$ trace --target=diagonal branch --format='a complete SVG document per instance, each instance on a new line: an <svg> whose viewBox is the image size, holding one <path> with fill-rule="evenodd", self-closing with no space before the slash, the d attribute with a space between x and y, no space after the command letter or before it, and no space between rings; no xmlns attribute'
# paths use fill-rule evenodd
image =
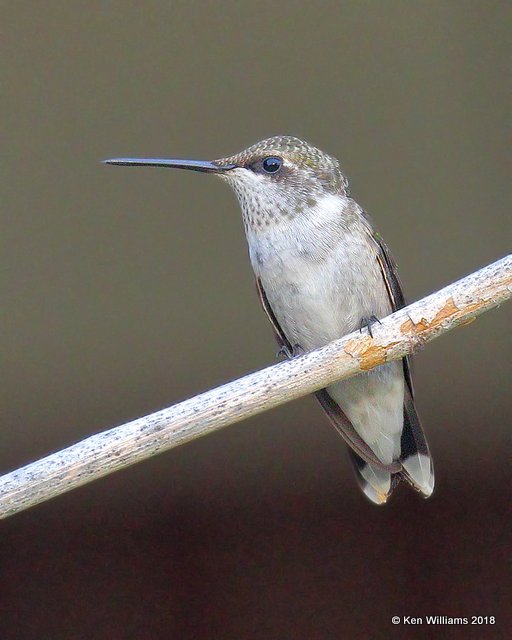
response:
<svg viewBox="0 0 512 640"><path fill-rule="evenodd" d="M497 306L512 296L512 253L502 259L414 303L382 320L382 324L373 326L374 338L356 332L296 359L276 364L157 412L93 436L40 460L0 477L0 517L6 517L96 479L211 432L322 388L338 380L348 378L385 362L405 356L420 346L457 326L468 323L481 313Z"/></svg>

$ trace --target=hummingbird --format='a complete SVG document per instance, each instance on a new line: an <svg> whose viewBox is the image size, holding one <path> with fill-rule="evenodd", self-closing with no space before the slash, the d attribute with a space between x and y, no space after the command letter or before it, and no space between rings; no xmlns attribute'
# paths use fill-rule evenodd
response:
<svg viewBox="0 0 512 640"><path fill-rule="evenodd" d="M383 317L406 306L394 259L365 211L350 195L348 179L341 173L339 161L304 141L292 136L276 136L261 141L235 155L210 161L175 159L118 158L106 160L106 164L176 168L215 174L232 187L240 204L250 257L260 301L272 326L281 353L291 358L315 349L354 331L367 331L373 339L372 327ZM409 359L389 362L344 381L333 383L315 394L327 417L345 441L361 488L366 496L375 504L384 504L400 481L404 480L425 497L431 496L434 486L433 463L415 406Z"/></svg>

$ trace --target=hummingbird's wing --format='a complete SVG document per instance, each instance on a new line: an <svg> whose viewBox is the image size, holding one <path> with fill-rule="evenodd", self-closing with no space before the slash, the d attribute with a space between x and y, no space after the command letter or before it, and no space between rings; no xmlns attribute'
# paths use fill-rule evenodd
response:
<svg viewBox="0 0 512 640"><path fill-rule="evenodd" d="M256 286L259 298L262 306L272 326L276 340L281 348L285 348L290 355L293 351L293 347L283 332L271 307L261 282L261 278L256 277Z"/></svg>
<svg viewBox="0 0 512 640"><path fill-rule="evenodd" d="M401 451L400 460L403 466L402 476L415 488L426 495L430 495L433 489L434 480L433 467L428 445L414 404L414 393L410 369L410 362L408 356L402 359L404 376L406 383L404 399L404 425L401 437ZM377 257L393 311L396 311L406 306L401 284L395 262L388 248L378 234L373 234L372 236L378 247Z"/></svg>
<svg viewBox="0 0 512 640"><path fill-rule="evenodd" d="M397 311L406 306L406 303L396 264L387 246L378 234L373 234L372 238L377 245L378 251L377 257L393 311ZM409 358L404 356L403 360L404 376L412 397L414 393L413 390Z"/></svg>
<svg viewBox="0 0 512 640"><path fill-rule="evenodd" d="M395 463L388 465L379 460L373 451L357 432L351 422L338 405L330 396L326 390L322 389L315 394L330 420L349 446L357 455L362 461L387 473L395 473L401 469L400 463ZM260 279L256 277L256 285L259 297L263 308L272 325L277 342L289 352L287 353L293 353L293 346L287 338L280 326L269 302Z"/></svg>

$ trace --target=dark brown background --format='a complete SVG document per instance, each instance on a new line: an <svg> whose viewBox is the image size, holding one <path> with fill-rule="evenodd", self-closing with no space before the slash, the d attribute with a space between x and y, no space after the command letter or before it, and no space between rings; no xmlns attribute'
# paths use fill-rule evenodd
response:
<svg viewBox="0 0 512 640"><path fill-rule="evenodd" d="M231 192L213 177L166 171L104 167L99 160L114 155L166 155L212 158L233 152L276 132L300 135L339 158L352 181L353 194L374 217L397 258L409 298L415 299L506 254L510 249L510 183L505 164L510 107L506 3L498 2L237 2L52 2L10 3L1 20L2 79L2 470L10 470L91 434L152 411L273 362L276 346L256 299L238 208ZM341 442L309 397L175 450L14 517L1 525L1 640L147 638L253 640L426 637L505 638L511 624L511 393L510 304L431 344L416 360L417 398L436 461L437 490L428 502L404 488L385 509L371 506L358 491ZM391 615L496 615L494 628L393 628Z"/></svg>

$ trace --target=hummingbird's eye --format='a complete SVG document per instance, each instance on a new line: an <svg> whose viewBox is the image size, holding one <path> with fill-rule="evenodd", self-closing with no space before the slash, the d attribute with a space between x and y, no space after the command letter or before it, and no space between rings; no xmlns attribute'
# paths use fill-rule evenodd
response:
<svg viewBox="0 0 512 640"><path fill-rule="evenodd" d="M270 156L263 159L262 164L263 172L271 174L278 172L282 165L282 159L278 157Z"/></svg>

